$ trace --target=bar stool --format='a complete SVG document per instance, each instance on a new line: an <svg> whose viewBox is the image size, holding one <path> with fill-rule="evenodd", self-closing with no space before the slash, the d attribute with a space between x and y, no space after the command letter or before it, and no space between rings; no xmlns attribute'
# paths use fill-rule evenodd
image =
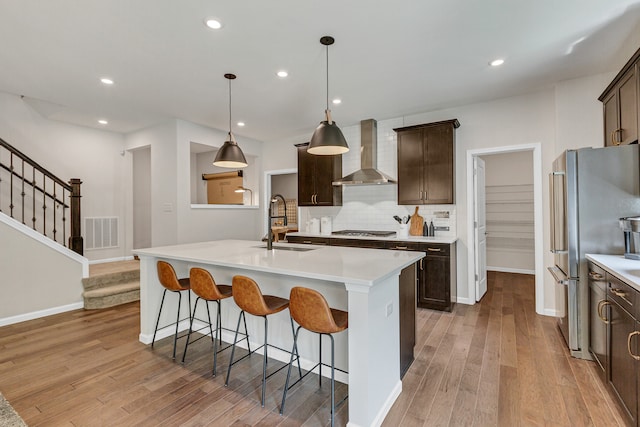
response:
<svg viewBox="0 0 640 427"><path fill-rule="evenodd" d="M290 292L290 300L289 307L292 319L299 325L294 334L294 350L297 350L297 340L300 328L319 334L320 349L319 354L319 362L293 384L289 386L291 367L293 360L292 356L289 365L280 412L281 416L283 413L288 389L294 386L317 367L319 367L319 383L321 387L322 371L322 366L328 366L322 362L322 335L330 336L331 342L331 425L334 426L334 416L336 407L342 404L349 396L345 396L336 406L335 401L335 369L347 374L347 372L335 367L334 344L333 334L346 330L348 326L348 312L330 308L325 298L318 292L312 289L301 287L293 287Z"/></svg>
<svg viewBox="0 0 640 427"><path fill-rule="evenodd" d="M267 376L266 373L268 353L267 349L270 346L286 352L288 351L267 343L268 323L267 316L278 313L289 307L289 299L268 295L263 295L257 283L252 279L245 276L238 275L233 277L232 282L232 292L234 300L241 310L238 321L226 378L225 386L228 386L229 379L232 366L255 352L261 348L264 348L263 357L263 369L261 397L261 404L264 408L266 380L273 375L285 367L285 365L273 372ZM264 317L264 344L252 351L249 347L248 333L246 323L245 312L255 316ZM233 360L240 326L241 319L244 321L245 331L249 353L236 361ZM301 371L299 359L296 352L296 356L298 360L298 369L301 377ZM291 321L292 333L294 327L292 319Z"/></svg>
<svg viewBox="0 0 640 427"><path fill-rule="evenodd" d="M175 324L176 326L174 337L173 358L175 361L176 351L176 347L178 336L178 328L180 320L180 313L182 292L186 290L189 300L189 311L191 306L190 285L190 279L186 278L178 279L174 269L171 264L164 261L157 261L157 272L160 283L164 286L164 289L153 338L151 347L154 348L155 338L157 333L165 296L167 291L177 293L178 297L178 306L176 320ZM191 311L188 318L191 322ZM163 328L172 325L170 324L163 327Z"/></svg>
<svg viewBox="0 0 640 427"><path fill-rule="evenodd" d="M231 346L228 346L218 350L218 342L222 343L221 336L222 327L221 320L221 300L232 297L232 287L228 285L217 285L210 272L201 268L191 268L190 273L190 279L191 289L197 296L194 307L183 355L182 360L184 364L192 333L202 331L206 326L196 331L193 331L193 325L195 318L196 309L200 300L204 300L207 311L209 332L214 346L213 352L214 356L213 369L213 377L217 372L217 354ZM213 331L209 307L209 302L215 302L217 306L215 336ZM207 335L205 335L193 340L194 343Z"/></svg>

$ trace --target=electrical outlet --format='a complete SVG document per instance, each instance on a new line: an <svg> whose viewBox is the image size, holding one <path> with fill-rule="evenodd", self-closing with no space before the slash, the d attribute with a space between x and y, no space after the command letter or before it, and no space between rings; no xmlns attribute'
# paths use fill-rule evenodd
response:
<svg viewBox="0 0 640 427"><path fill-rule="evenodd" d="M393 312L393 304L392 302L388 302L386 306L386 317L389 317Z"/></svg>

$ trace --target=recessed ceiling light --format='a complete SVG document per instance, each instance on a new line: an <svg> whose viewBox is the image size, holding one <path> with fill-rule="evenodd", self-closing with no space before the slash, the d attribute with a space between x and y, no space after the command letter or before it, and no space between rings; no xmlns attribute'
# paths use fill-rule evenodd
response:
<svg viewBox="0 0 640 427"><path fill-rule="evenodd" d="M98 120L98 123L102 125L107 125L108 123L108 121L103 119L99 119L101 120Z"/></svg>
<svg viewBox="0 0 640 427"><path fill-rule="evenodd" d="M333 98L332 103L338 105L336 104L341 104L342 100L341 102L341 99L337 98L335 99L334 100Z"/></svg>
<svg viewBox="0 0 640 427"><path fill-rule="evenodd" d="M115 82L111 79L105 77L100 79L101 82L106 85L113 85L114 83Z"/></svg>
<svg viewBox="0 0 640 427"><path fill-rule="evenodd" d="M205 21L205 25L210 28L213 29L220 29L222 26L221 22L216 19L212 18L207 18Z"/></svg>
<svg viewBox="0 0 640 427"><path fill-rule="evenodd" d="M241 127L245 126L245 123L243 122L237 122L237 126Z"/></svg>
<svg viewBox="0 0 640 427"><path fill-rule="evenodd" d="M277 74L278 77L284 78L288 76L288 72L284 70L280 70L282 71L278 71Z"/></svg>
<svg viewBox="0 0 640 427"><path fill-rule="evenodd" d="M504 59L495 59L489 63L491 66L496 67L502 65L504 63Z"/></svg>

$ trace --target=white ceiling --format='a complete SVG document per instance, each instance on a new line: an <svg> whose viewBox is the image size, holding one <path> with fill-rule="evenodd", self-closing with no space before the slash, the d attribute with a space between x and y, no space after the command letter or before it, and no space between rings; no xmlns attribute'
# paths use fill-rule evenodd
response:
<svg viewBox="0 0 640 427"><path fill-rule="evenodd" d="M325 103L325 48L318 42L322 35L332 35L337 42L329 48L330 97L341 97L343 104L331 107L334 119L341 127L353 125L366 117L379 120L529 92L562 80L614 69L618 47L640 28L640 0L405 0L383 1L359 0L222 0L0 0L0 91L23 95L39 112L50 119L99 128L97 118L110 120L105 129L126 133L175 117L224 130L228 128L228 81L222 76L230 71L239 77L232 84L234 122L244 120L247 127L233 129L236 134L269 142L309 133L323 118ZM225 26L216 32L204 26L205 17L217 17ZM487 62L500 56L506 59L505 65L492 69ZM116 84L107 88L98 81L103 76L111 77ZM274 74L284 68L290 76L282 80Z"/></svg>

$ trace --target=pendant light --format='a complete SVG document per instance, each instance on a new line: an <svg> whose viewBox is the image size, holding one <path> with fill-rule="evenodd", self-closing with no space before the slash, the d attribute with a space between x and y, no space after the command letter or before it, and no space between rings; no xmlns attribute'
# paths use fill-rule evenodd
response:
<svg viewBox="0 0 640 427"><path fill-rule="evenodd" d="M325 118L315 130L312 136L307 152L316 155L333 155L346 153L349 149L348 145L341 131L338 127L336 123L332 121L331 112L329 109L329 103L328 46L333 44L335 40L330 36L324 36L320 39L320 43L326 47L326 72L327 78L326 80L327 86Z"/></svg>
<svg viewBox="0 0 640 427"><path fill-rule="evenodd" d="M237 144L231 130L231 80L235 79L236 75L228 73L223 76L229 81L229 128L228 139L218 151L213 164L215 166L226 168L234 168L234 169L246 167L248 164L241 149Z"/></svg>

